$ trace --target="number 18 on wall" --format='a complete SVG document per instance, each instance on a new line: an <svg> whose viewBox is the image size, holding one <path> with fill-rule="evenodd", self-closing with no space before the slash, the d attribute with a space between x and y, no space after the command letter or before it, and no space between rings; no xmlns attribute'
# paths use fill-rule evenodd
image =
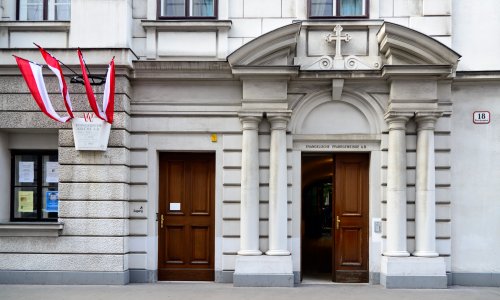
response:
<svg viewBox="0 0 500 300"><path fill-rule="evenodd" d="M490 112L488 111L475 111L473 114L473 123L476 124L489 124L490 122Z"/></svg>

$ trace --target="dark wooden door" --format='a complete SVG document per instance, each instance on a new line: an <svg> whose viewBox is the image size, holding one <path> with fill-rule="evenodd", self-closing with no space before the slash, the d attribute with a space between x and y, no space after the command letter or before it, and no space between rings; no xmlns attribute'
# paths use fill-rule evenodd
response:
<svg viewBox="0 0 500 300"><path fill-rule="evenodd" d="M334 181L335 187L334 224L335 238L333 256L333 280L337 282L368 282L368 211L368 184L369 154L352 154L335 154L335 166Z"/></svg>
<svg viewBox="0 0 500 300"><path fill-rule="evenodd" d="M214 241L215 155L210 153L161 153L159 163L160 167L159 182L159 208L158 221L159 243L158 280L177 280L190 281L195 280L214 281Z"/></svg>

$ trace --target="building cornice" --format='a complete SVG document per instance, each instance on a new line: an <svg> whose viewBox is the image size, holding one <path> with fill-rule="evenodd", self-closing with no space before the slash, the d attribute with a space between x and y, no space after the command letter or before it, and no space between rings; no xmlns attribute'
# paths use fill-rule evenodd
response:
<svg viewBox="0 0 500 300"><path fill-rule="evenodd" d="M133 77L135 80L148 79L146 80L159 79L177 79L181 80L188 79L201 79L205 80L216 79L232 79L233 77L228 62L222 61L135 61L133 65L134 66Z"/></svg>
<svg viewBox="0 0 500 300"><path fill-rule="evenodd" d="M487 71L458 71L456 72L456 76L454 79L454 83L481 82L496 82L500 81L500 70L491 70Z"/></svg>
<svg viewBox="0 0 500 300"><path fill-rule="evenodd" d="M224 20L202 21L198 20L194 21L178 20L142 20L141 23L142 26L147 29L149 28L153 28L160 31L163 30L167 31L170 30L207 30L226 29L230 29L232 25L232 21L228 20Z"/></svg>
<svg viewBox="0 0 500 300"><path fill-rule="evenodd" d="M0 21L0 28L6 28L10 31L25 31L29 30L30 31L69 31L70 27L70 21Z"/></svg>

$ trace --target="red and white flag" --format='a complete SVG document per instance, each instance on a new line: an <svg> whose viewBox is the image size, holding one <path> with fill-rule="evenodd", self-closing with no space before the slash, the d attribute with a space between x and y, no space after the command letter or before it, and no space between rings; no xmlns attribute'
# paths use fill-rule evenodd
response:
<svg viewBox="0 0 500 300"><path fill-rule="evenodd" d="M61 117L55 110L49 98L43 77L42 66L16 56L14 56L21 72L33 97L43 113L44 113L49 117L60 122L68 122L73 116L71 109L71 105L66 87L66 94L63 89L61 90L69 116ZM59 73L54 72L60 81L64 81L61 70Z"/></svg>
<svg viewBox="0 0 500 300"><path fill-rule="evenodd" d="M71 102L68 90L61 67L58 60L38 45L35 44L39 49L47 65L57 77L59 82L60 90L63 97L65 106L67 111L71 118L74 118L72 108Z"/></svg>
<svg viewBox="0 0 500 300"><path fill-rule="evenodd" d="M78 49L78 54L79 58L85 87L90 106L97 117L111 124L113 123L114 109L115 81L115 70L114 57L110 62L107 73L105 86L104 91L103 98L102 111L97 102L95 96L90 83L86 69L85 63L80 49Z"/></svg>

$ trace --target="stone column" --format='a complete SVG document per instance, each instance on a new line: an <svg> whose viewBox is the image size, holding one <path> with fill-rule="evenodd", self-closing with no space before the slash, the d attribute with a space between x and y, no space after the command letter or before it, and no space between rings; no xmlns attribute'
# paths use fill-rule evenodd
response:
<svg viewBox="0 0 500 300"><path fill-rule="evenodd" d="M269 250L265 253L268 255L290 255L287 245L287 157L286 134L286 129L290 116L290 112L283 112L279 113L268 113L267 117L271 124L270 166L269 191Z"/></svg>
<svg viewBox="0 0 500 300"><path fill-rule="evenodd" d="M441 115L439 111L429 113L417 113L415 119L418 125L417 130L417 154L416 177L416 207L415 211L416 231L416 250L413 254L414 256L429 257L437 257L435 238L436 233L435 220L435 159L434 136L435 123Z"/></svg>
<svg viewBox="0 0 500 300"><path fill-rule="evenodd" d="M262 113L240 113L239 115L243 130L242 143L241 187L240 236L240 249L238 252L239 255L261 255L262 253L259 249L259 167L258 130L259 124L262 118Z"/></svg>
<svg viewBox="0 0 500 300"><path fill-rule="evenodd" d="M407 233L406 226L406 124L412 114L404 113L390 112L386 114L385 119L389 126L387 185L387 219L386 223L387 227L386 231L387 235L385 256L409 256L407 250L406 237Z"/></svg>

